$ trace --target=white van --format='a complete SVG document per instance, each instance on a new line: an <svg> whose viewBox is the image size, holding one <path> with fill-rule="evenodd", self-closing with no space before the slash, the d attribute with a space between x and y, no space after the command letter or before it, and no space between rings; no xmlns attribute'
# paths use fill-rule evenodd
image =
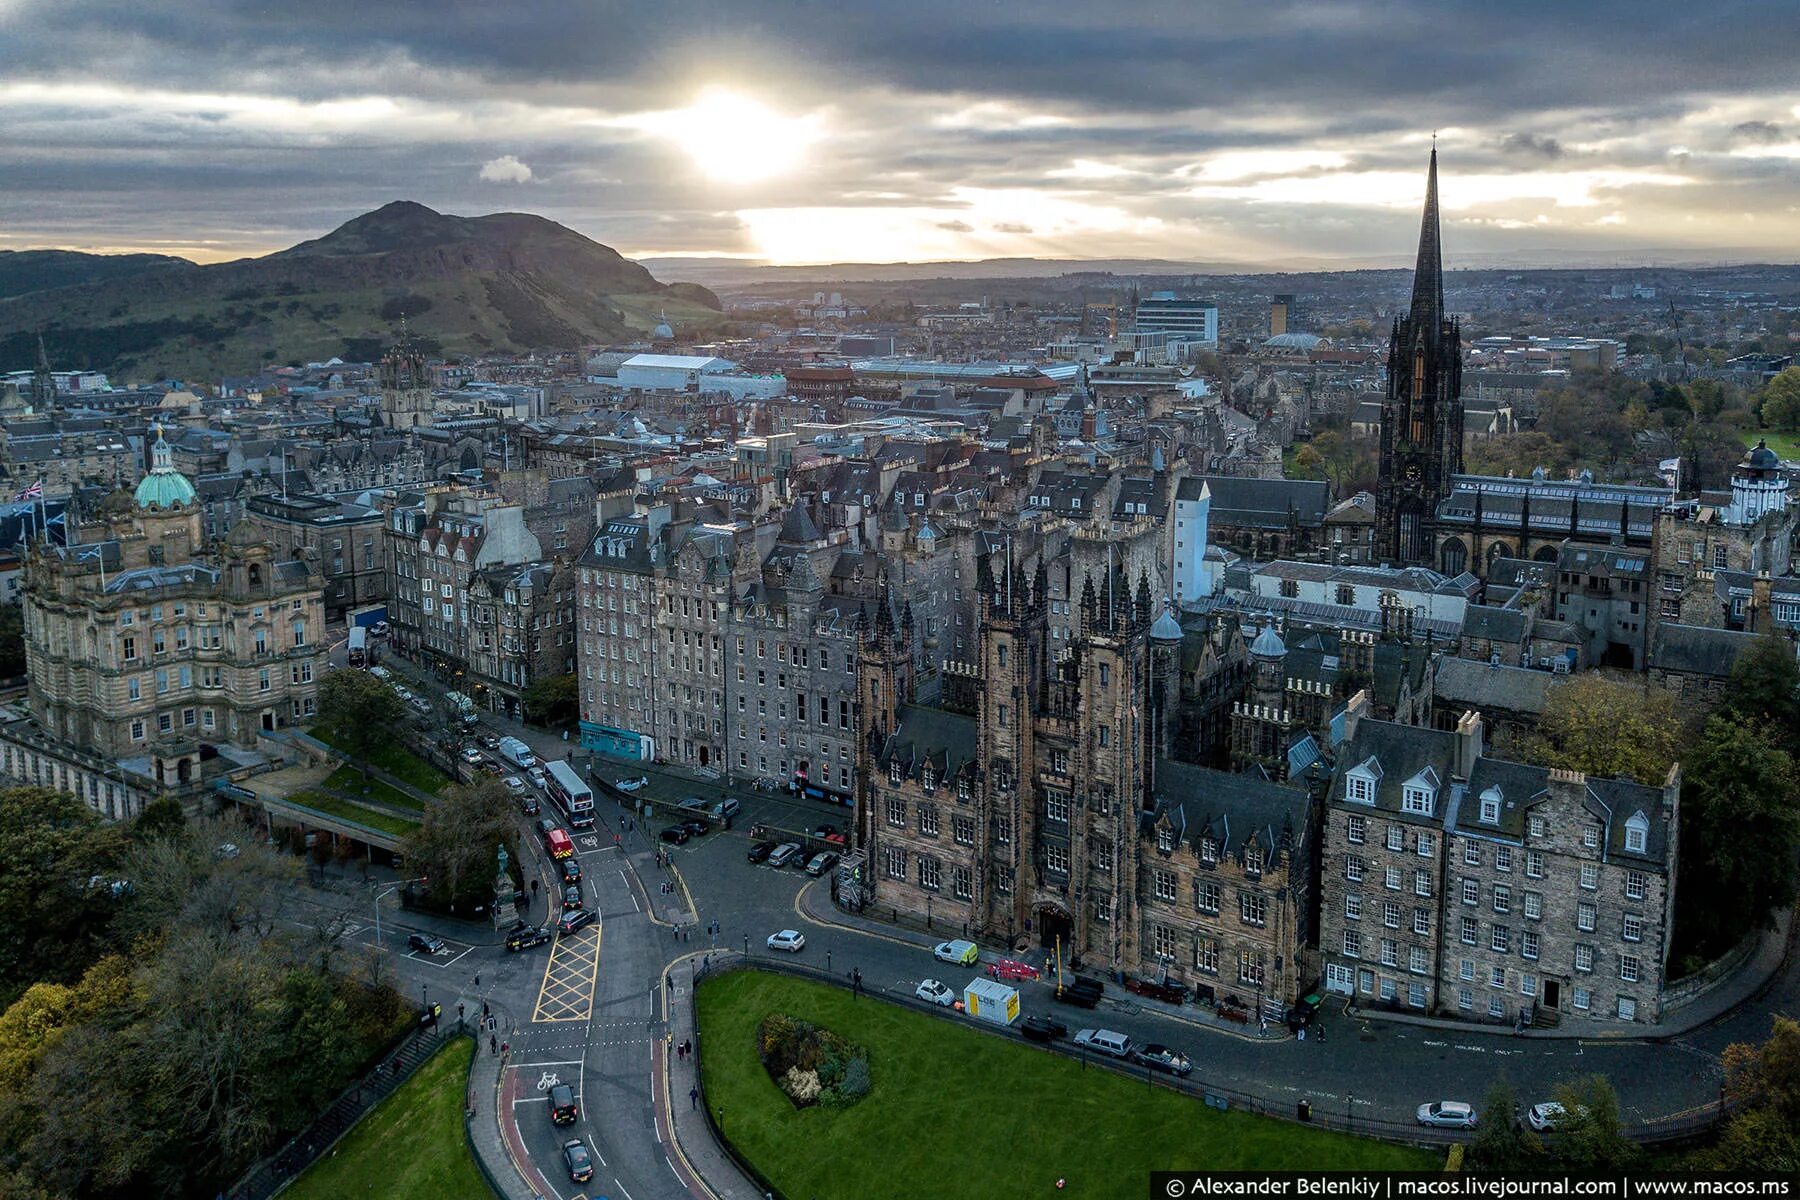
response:
<svg viewBox="0 0 1800 1200"><path fill-rule="evenodd" d="M1121 1033L1105 1029L1082 1029L1074 1037L1075 1044L1121 1059L1130 1059L1133 1054L1133 1047L1129 1037Z"/></svg>

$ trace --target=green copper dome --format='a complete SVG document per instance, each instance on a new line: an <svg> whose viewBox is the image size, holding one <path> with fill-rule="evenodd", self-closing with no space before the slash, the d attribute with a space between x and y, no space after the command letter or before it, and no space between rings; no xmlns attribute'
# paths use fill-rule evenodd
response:
<svg viewBox="0 0 1800 1200"><path fill-rule="evenodd" d="M152 469L137 486L134 494L135 502L140 509L170 509L193 503L197 495L192 483L173 467L171 451L158 427L156 433L156 441L152 449Z"/></svg>

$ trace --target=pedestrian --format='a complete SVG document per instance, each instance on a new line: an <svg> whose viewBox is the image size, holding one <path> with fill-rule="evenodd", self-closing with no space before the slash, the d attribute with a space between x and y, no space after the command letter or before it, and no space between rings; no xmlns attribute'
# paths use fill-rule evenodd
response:
<svg viewBox="0 0 1800 1200"><path fill-rule="evenodd" d="M489 1016L491 1011L489 1002L484 999L482 1006L484 1019Z"/></svg>
<svg viewBox="0 0 1800 1200"><path fill-rule="evenodd" d="M480 976L478 972L474 977L473 982L474 987L479 988L480 986Z"/></svg>
<svg viewBox="0 0 1800 1200"><path fill-rule="evenodd" d="M1298 1031L1298 1040L1302 1042L1306 1041L1306 1028L1303 1024Z"/></svg>
<svg viewBox="0 0 1800 1200"><path fill-rule="evenodd" d="M666 987L672 992L673 988L672 973L666 973L665 977Z"/></svg>
<svg viewBox="0 0 1800 1200"><path fill-rule="evenodd" d="M490 1051L494 1054L498 1054L498 1041L497 1036L490 1035Z"/></svg>
<svg viewBox="0 0 1800 1200"><path fill-rule="evenodd" d="M1266 1034L1268 1026L1266 1015L1260 1017L1259 1033Z"/></svg>
<svg viewBox="0 0 1800 1200"><path fill-rule="evenodd" d="M503 1057L508 1053L510 1048L509 1043L502 1043L501 1048L501 1053Z"/></svg>
<svg viewBox="0 0 1800 1200"><path fill-rule="evenodd" d="M698 1094L697 1085L690 1087L690 1102L691 1110L697 1109L697 1102Z"/></svg>

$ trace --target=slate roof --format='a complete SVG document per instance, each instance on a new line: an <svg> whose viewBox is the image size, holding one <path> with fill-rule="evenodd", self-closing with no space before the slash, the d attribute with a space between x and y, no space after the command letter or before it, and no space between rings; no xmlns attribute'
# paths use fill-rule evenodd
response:
<svg viewBox="0 0 1800 1200"><path fill-rule="evenodd" d="M1140 814L1140 836L1153 836L1156 826L1166 818L1180 840L1198 849L1202 839L1211 838L1221 858L1228 856L1238 858L1253 837L1267 851L1288 847L1300 863L1308 840L1310 799L1304 790L1272 782L1250 775L1229 773L1160 757L1155 764L1154 810Z"/></svg>
<svg viewBox="0 0 1800 1200"><path fill-rule="evenodd" d="M1323 522L1328 496L1328 484L1323 481L1248 478L1222 475L1192 475L1181 481L1178 493L1179 500L1197 500L1202 486L1209 488L1211 499L1209 518L1214 526L1248 527L1275 530L1288 528L1291 520L1300 527L1317 527Z"/></svg>
<svg viewBox="0 0 1800 1200"><path fill-rule="evenodd" d="M1670 623L1657 625L1648 660L1649 667L1684 674L1701 675L1721 679L1728 678L1739 654L1757 642L1759 634L1717 628Z"/></svg>
<svg viewBox="0 0 1800 1200"><path fill-rule="evenodd" d="M903 778L917 778L923 765L930 762L941 780L952 779L965 769L974 767L978 750L978 727L976 719L925 706L905 705L899 711L899 724L875 757L882 772L890 772L897 762Z"/></svg>
<svg viewBox="0 0 1800 1200"><path fill-rule="evenodd" d="M1481 711L1497 709L1513 713L1541 714L1546 706L1549 692L1560 680L1550 672L1519 667L1499 666L1463 658L1445 656L1439 660L1433 693L1437 699Z"/></svg>
<svg viewBox="0 0 1800 1200"><path fill-rule="evenodd" d="M1527 620L1522 612L1483 605L1469 605L1465 610L1462 632L1463 638L1473 638L1512 644L1521 644L1526 636Z"/></svg>
<svg viewBox="0 0 1800 1200"><path fill-rule="evenodd" d="M1357 723L1355 737L1341 750L1329 793L1333 802L1358 812L1370 807L1403 821L1439 825L1451 794L1450 773L1455 759L1456 735L1450 731L1408 726L1365 718ZM1428 769L1435 774L1439 787L1436 816L1430 817L1402 812L1402 785ZM1349 770L1373 761L1379 768L1373 806L1345 801L1344 777Z"/></svg>

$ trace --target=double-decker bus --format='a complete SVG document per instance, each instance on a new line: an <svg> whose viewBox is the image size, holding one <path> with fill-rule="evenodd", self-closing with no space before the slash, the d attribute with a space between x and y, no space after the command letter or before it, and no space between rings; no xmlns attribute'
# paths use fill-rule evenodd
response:
<svg viewBox="0 0 1800 1200"><path fill-rule="evenodd" d="M546 788L549 795L563 811L570 825L578 829L591 827L594 823L594 798L592 790L563 759L545 762Z"/></svg>

